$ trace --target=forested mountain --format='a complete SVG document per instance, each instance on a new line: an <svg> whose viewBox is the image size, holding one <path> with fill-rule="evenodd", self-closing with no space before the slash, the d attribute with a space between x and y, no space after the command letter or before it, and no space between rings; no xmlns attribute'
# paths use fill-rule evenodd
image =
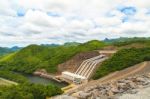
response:
<svg viewBox="0 0 150 99"><path fill-rule="evenodd" d="M0 56L13 52L11 49L4 47L0 47Z"/></svg>
<svg viewBox="0 0 150 99"><path fill-rule="evenodd" d="M22 49L21 50L11 54L7 55L0 60L0 66L4 68L5 69L17 71L27 73L31 73L38 69L43 69L43 68L47 70L47 71L51 73L55 73L57 70L57 65L64 62L68 60L72 57L78 53L83 52L100 49L101 48L107 45L103 42L95 40L81 44L77 45L72 45L66 46L66 43L65 45L52 47L39 45L30 45Z"/></svg>
<svg viewBox="0 0 150 99"><path fill-rule="evenodd" d="M14 52L22 48L15 46L11 48L5 47L0 47L0 56Z"/></svg>
<svg viewBox="0 0 150 99"><path fill-rule="evenodd" d="M105 38L103 41L107 43L112 44L120 45L120 42L122 44L123 43L125 45L131 43L136 43L146 41L150 41L150 38L148 37L135 37L131 38L125 37L121 37L119 38L111 39Z"/></svg>
<svg viewBox="0 0 150 99"><path fill-rule="evenodd" d="M134 46L140 45L142 45L142 47L148 47L150 44L150 42L149 38L120 38L116 40L112 40L111 43L108 43L108 41L101 41L95 40L87 42L82 44L74 42L70 42L66 43L63 45L57 45L55 44L51 46L47 45L30 45L18 51L14 52L14 50L12 51L12 49L19 50L18 49L20 48L15 47L11 49L11 50L7 48L1 48L1 52L6 53L4 54L12 52L11 54L6 55L0 59L0 66L4 68L5 69L17 71L27 73L31 73L38 69L45 69L49 72L52 73L56 73L57 71L57 65L62 63L68 60L72 57L78 53L96 50L99 49L100 49L106 46L114 46L118 47L118 48L123 46L123 47L128 45L128 46L135 44L137 44ZM108 38L107 40L109 40Z"/></svg>

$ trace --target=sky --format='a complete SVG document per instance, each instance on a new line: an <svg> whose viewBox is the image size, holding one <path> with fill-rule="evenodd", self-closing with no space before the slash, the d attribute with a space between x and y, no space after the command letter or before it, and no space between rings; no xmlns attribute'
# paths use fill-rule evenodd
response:
<svg viewBox="0 0 150 99"><path fill-rule="evenodd" d="M150 0L0 0L0 46L26 46L30 44L48 44L55 43L62 44L66 42L84 42L95 39L102 40L106 38L130 37L150 37Z"/></svg>

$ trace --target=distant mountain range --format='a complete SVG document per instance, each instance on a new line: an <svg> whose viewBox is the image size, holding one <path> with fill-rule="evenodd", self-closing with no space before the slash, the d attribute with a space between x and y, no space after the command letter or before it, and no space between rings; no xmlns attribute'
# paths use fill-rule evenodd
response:
<svg viewBox="0 0 150 99"><path fill-rule="evenodd" d="M150 37L137 37L131 38L125 37L122 37L113 39L106 38L103 40L102 41L106 43L110 43L109 44L113 43L116 44L114 43L121 44L122 43L123 45L123 42L129 43L132 42L138 42L142 41L143 43L143 40L150 40ZM10 53L14 52L23 48L23 47L14 46L10 48L8 47L0 47L0 56ZM74 42L67 42L62 45L54 43L50 44L42 44L39 46L53 47L64 46L68 47L66 46L77 46L81 44L82 43Z"/></svg>
<svg viewBox="0 0 150 99"><path fill-rule="evenodd" d="M14 47L8 48L10 47L0 47L0 56L4 56L2 55L8 54L19 50L25 47L12 46ZM64 44L63 46L76 46L80 44L81 43L73 42L68 42ZM55 47L62 46L62 45L58 44L42 44L39 46L51 47Z"/></svg>
<svg viewBox="0 0 150 99"><path fill-rule="evenodd" d="M10 53L14 52L21 49L21 47L15 46L10 48L6 47L0 47L0 56Z"/></svg>
<svg viewBox="0 0 150 99"><path fill-rule="evenodd" d="M150 37L135 37L131 38L125 37L119 37L121 38L108 39L110 38L105 38L103 41L107 43L111 43L118 42L122 42L135 41L146 40L150 40Z"/></svg>

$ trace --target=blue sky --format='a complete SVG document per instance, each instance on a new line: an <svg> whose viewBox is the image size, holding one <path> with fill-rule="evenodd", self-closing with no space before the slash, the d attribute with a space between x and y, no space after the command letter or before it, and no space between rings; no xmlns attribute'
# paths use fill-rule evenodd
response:
<svg viewBox="0 0 150 99"><path fill-rule="evenodd" d="M75 42L73 41L81 42L85 42L89 40L96 39L101 40L105 38L129 37L150 37L150 0L10 0L1 0L0 7L0 46L12 46L16 45L21 46L25 46L31 44L55 43L62 44L66 42Z"/></svg>

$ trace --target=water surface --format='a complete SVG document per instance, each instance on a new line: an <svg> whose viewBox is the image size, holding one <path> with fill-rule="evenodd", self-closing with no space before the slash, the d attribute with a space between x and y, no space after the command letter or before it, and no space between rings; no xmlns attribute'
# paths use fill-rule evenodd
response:
<svg viewBox="0 0 150 99"><path fill-rule="evenodd" d="M29 81L33 83L46 85L51 84L53 84L59 87L64 87L68 85L68 84L64 82L60 82L62 83L56 81L52 79L43 78L38 76L30 75L25 75L29 80Z"/></svg>

